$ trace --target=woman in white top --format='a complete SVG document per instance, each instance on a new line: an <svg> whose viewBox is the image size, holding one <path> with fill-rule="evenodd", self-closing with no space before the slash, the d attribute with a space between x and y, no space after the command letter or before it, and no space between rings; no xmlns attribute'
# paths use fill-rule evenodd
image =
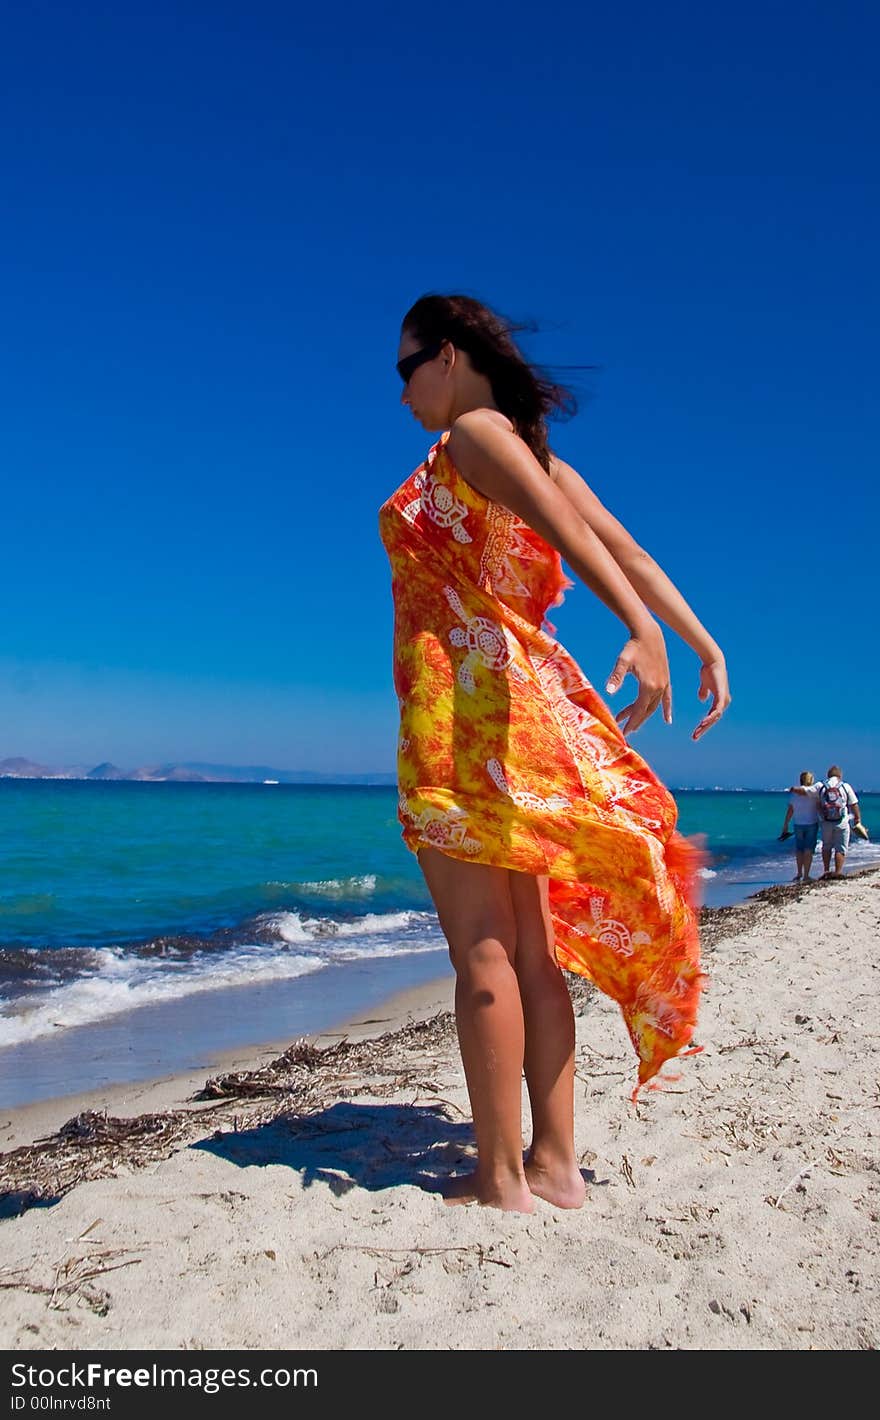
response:
<svg viewBox="0 0 880 1420"><path fill-rule="evenodd" d="M790 794L780 840L785 840L790 836L789 823L794 818L795 849L797 868L795 882L808 881L818 837L819 825L819 816L817 796L818 786L814 782L814 775L809 771L803 771L800 775L800 788Z"/></svg>

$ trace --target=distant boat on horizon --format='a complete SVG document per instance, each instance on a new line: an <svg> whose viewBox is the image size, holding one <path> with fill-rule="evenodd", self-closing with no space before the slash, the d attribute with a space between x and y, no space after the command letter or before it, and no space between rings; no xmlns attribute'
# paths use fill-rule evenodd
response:
<svg viewBox="0 0 880 1420"><path fill-rule="evenodd" d="M264 779L262 782L265 784L274 784L276 785L280 782L276 779Z"/></svg>

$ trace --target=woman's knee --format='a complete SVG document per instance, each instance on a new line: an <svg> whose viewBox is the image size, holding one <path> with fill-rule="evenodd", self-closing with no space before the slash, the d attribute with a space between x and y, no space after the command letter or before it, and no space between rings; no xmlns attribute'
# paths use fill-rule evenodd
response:
<svg viewBox="0 0 880 1420"><path fill-rule="evenodd" d="M507 970L514 966L516 954L515 924L512 919L497 918L474 924L471 931L464 930L449 939L449 953L452 964L458 974L488 974L500 970Z"/></svg>

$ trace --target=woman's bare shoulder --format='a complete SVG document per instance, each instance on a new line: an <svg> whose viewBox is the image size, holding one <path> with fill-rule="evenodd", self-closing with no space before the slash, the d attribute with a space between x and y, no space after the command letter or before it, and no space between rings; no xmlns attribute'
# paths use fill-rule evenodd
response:
<svg viewBox="0 0 880 1420"><path fill-rule="evenodd" d="M463 478L487 497L502 503L516 511L509 499L516 496L516 488L534 484L537 476L546 484L546 476L529 447L516 431L511 420L497 410L481 407L466 411L452 423L446 445L449 456Z"/></svg>
<svg viewBox="0 0 880 1420"><path fill-rule="evenodd" d="M445 449L463 477L488 496L497 496L497 491L491 495L483 484L483 476L488 468L496 478L501 469L507 469L521 442L510 419L495 409L480 407L463 412L451 423Z"/></svg>
<svg viewBox="0 0 880 1420"><path fill-rule="evenodd" d="M515 432L512 421L499 410L486 407L482 407L475 409L469 410L457 417L450 427L450 436L454 434L456 430L462 431L475 430L488 426L499 428L506 432Z"/></svg>

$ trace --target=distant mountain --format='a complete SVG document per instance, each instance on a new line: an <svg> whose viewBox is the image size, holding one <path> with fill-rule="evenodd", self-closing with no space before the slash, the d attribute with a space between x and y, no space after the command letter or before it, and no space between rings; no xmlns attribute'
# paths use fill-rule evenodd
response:
<svg viewBox="0 0 880 1420"><path fill-rule="evenodd" d="M124 770L109 762L102 762L90 770L78 767L53 768L19 757L0 760L0 777L50 779L85 779L95 781L122 781L199 783L216 782L247 783L271 781L281 784L395 785L396 775L389 773L361 774L334 774L311 771L280 770L269 766L233 766L195 762L146 766Z"/></svg>
<svg viewBox="0 0 880 1420"><path fill-rule="evenodd" d="M215 776L207 776L185 766L171 765L151 767L142 767L120 776L127 780L135 780L145 782L209 782Z"/></svg>
<svg viewBox="0 0 880 1420"><path fill-rule="evenodd" d="M86 778L96 780L117 780L126 778L126 772L109 762L105 762L88 771Z"/></svg>
<svg viewBox="0 0 880 1420"><path fill-rule="evenodd" d="M0 759L0 776L22 778L36 778L53 777L57 774L55 770L20 757Z"/></svg>

